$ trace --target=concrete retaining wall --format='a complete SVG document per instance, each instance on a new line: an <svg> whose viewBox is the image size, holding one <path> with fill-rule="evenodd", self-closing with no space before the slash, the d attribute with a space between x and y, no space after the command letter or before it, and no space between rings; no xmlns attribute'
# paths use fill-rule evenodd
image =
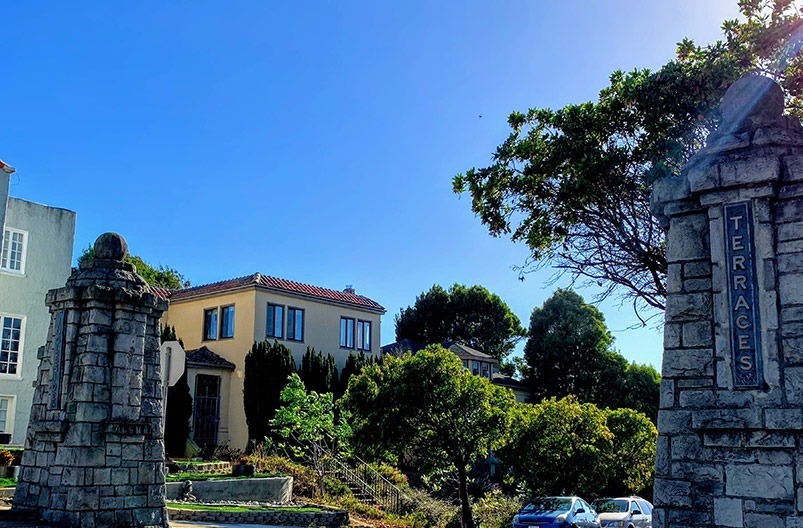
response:
<svg viewBox="0 0 803 528"><path fill-rule="evenodd" d="M193 493L200 501L253 501L276 502L290 502L292 498L292 487L293 481L292 477L270 477L268 478L234 479L221 479L202 481L193 481ZM183 485L183 482L169 482L166 486L167 498L172 500L179 499Z"/></svg>
<svg viewBox="0 0 803 528"><path fill-rule="evenodd" d="M312 526L317 527L338 528L350 525L348 512L339 510L310 513L304 513L284 511L258 511L233 513L209 512L168 508L168 515L171 520L180 520L196 522L208 522L254 524L258 524L278 526L294 526L303 527Z"/></svg>

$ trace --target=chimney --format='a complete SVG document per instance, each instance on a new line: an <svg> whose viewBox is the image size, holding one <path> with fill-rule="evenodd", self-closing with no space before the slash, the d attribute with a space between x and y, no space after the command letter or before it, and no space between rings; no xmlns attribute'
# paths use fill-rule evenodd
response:
<svg viewBox="0 0 803 528"><path fill-rule="evenodd" d="M355 290L352 285L348 284L350 285L346 285L346 287L343 291L348 294L355 295Z"/></svg>

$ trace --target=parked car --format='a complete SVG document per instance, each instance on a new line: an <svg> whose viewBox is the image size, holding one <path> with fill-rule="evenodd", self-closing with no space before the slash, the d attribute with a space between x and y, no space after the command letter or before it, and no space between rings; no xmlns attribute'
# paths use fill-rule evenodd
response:
<svg viewBox="0 0 803 528"><path fill-rule="evenodd" d="M653 507L651 503L639 497L621 497L617 498L603 498L595 500L591 505L599 514L600 520L603 528L652 528L652 513Z"/></svg>
<svg viewBox="0 0 803 528"><path fill-rule="evenodd" d="M536 526L540 528L600 528L599 516L589 504L579 497L572 496L570 497L541 497L533 500L522 508L513 518L512 528L530 528Z"/></svg>

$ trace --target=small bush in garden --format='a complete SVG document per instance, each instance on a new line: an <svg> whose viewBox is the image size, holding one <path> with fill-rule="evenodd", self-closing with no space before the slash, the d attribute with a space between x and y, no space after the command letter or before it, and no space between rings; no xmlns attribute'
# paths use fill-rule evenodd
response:
<svg viewBox="0 0 803 528"><path fill-rule="evenodd" d="M352 496L345 496L337 500L338 504L350 512L365 518L377 520L385 519L388 515L378 508L361 502Z"/></svg>
<svg viewBox="0 0 803 528"><path fill-rule="evenodd" d="M408 514L407 517L414 517L425 526L432 527L440 527L448 525L455 517L457 510L455 506L436 499L425 492L414 488L410 488L406 490L402 496L401 506L402 512Z"/></svg>
<svg viewBox="0 0 803 528"><path fill-rule="evenodd" d="M257 472L288 475L293 477L293 494L305 497L314 497L318 489L316 473L311 469L278 456L257 457L253 452L251 458Z"/></svg>
<svg viewBox="0 0 803 528"><path fill-rule="evenodd" d="M507 497L497 490L489 493L474 505L474 514L483 528L508 528L514 515L518 512L523 505L521 499L517 498Z"/></svg>
<svg viewBox="0 0 803 528"><path fill-rule="evenodd" d="M330 477L325 477L325 487L327 496L334 498L338 498L346 496L353 494L352 493L348 486L338 479Z"/></svg>
<svg viewBox="0 0 803 528"><path fill-rule="evenodd" d="M381 475L393 484L403 489L409 488L407 476L397 468L386 463L379 463L377 464L371 464L371 467Z"/></svg>
<svg viewBox="0 0 803 528"><path fill-rule="evenodd" d="M11 452L7 450L0 450L0 466L11 466L15 458Z"/></svg>

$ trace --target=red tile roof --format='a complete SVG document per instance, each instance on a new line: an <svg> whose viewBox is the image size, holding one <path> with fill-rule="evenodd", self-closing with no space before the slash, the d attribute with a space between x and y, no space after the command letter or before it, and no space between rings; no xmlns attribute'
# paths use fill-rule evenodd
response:
<svg viewBox="0 0 803 528"><path fill-rule="evenodd" d="M179 290L173 290L169 292L169 300L177 300L191 298L198 296L227 291L249 286L259 287L286 293L352 305L362 308L384 312L384 307L367 297L347 292L314 286L293 281L263 275L259 273L251 275Z"/></svg>

